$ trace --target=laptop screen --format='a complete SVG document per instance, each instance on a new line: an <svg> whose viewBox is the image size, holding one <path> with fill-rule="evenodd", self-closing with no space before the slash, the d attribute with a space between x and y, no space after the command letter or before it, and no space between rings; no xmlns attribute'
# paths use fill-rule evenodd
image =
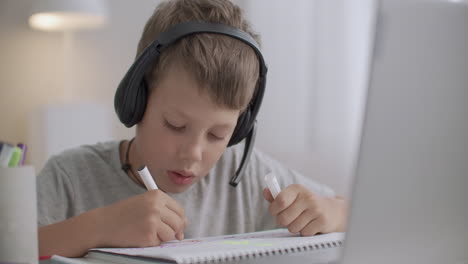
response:
<svg viewBox="0 0 468 264"><path fill-rule="evenodd" d="M466 194L468 183L468 3L463 1L433 0L383 0L378 3L376 15L375 40L360 149L352 198L351 212L342 263L468 263L466 252L468 248L468 198Z"/></svg>

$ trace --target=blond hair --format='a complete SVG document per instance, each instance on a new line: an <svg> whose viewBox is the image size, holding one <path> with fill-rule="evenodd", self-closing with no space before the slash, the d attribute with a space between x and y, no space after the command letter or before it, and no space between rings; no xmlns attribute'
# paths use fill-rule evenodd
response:
<svg viewBox="0 0 468 264"><path fill-rule="evenodd" d="M245 109L254 94L259 74L259 64L258 59L253 49L245 43L232 37L209 33L202 33L185 37L171 45L162 52L159 58L148 71L146 77L151 91L157 87L158 81L166 74L165 69L169 69L173 66L182 67L196 80L201 92L207 92L210 97L216 104L232 109ZM179 23L191 21L199 21L225 24L247 32L259 43L259 35L253 33L249 24L244 18L242 10L228 0L171 0L159 4L147 22L138 45L137 56L149 45L155 40L160 33Z"/></svg>

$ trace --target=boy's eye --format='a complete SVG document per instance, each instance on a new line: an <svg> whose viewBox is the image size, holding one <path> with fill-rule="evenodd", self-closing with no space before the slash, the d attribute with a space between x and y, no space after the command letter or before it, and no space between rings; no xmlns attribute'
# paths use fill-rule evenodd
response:
<svg viewBox="0 0 468 264"><path fill-rule="evenodd" d="M182 130L186 127L184 126L176 126L172 124L166 120L164 120L164 123L165 127L166 127L174 131L179 132L184 131Z"/></svg>
<svg viewBox="0 0 468 264"><path fill-rule="evenodd" d="M224 140L224 137L221 137L216 135L212 133L209 134L209 135L212 139L217 140Z"/></svg>

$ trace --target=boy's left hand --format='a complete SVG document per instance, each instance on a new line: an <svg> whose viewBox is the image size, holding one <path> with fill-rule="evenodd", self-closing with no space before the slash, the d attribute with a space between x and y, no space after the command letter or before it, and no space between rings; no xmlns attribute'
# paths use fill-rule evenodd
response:
<svg viewBox="0 0 468 264"><path fill-rule="evenodd" d="M287 227L290 232L295 233L299 232L304 236L311 236L318 233L341 232L345 231L347 205L345 200L340 197L323 197L312 192L303 186L298 184L292 184L281 191L274 200L268 188L264 188L263 195L270 203L269 211L276 219L278 224L284 227Z"/></svg>

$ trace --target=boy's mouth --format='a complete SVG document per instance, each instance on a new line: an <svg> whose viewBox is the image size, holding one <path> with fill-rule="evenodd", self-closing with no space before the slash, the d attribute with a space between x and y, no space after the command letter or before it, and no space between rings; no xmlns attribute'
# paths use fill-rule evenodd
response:
<svg viewBox="0 0 468 264"><path fill-rule="evenodd" d="M169 178L174 184L179 185L186 185L191 184L194 180L195 178L193 173L192 172L182 171L167 171L168 176Z"/></svg>

